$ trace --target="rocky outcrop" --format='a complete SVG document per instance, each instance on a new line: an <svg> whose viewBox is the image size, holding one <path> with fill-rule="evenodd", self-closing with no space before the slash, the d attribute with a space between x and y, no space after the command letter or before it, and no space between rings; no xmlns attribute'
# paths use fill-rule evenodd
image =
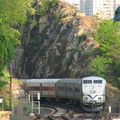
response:
<svg viewBox="0 0 120 120"><path fill-rule="evenodd" d="M48 13L47 13L43 15L35 15L31 17L30 18L30 19L35 20L37 24L33 27L30 22L20 27L21 36L20 41L21 41L21 45L17 47L17 52L15 66L15 70L17 74L17 77L22 78L73 78L73 77L77 78L85 76L90 74L91 73L87 72L89 68L89 61L94 56L91 51L95 48L100 46L99 45L89 34L90 33L94 33L95 31L93 25L96 22L93 18L85 16L84 13L76 13L75 9L68 4L58 3L60 4L49 9Z"/></svg>

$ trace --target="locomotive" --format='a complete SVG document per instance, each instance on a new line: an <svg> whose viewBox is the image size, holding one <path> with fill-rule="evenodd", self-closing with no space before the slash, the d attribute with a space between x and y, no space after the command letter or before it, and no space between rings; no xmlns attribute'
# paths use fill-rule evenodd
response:
<svg viewBox="0 0 120 120"><path fill-rule="evenodd" d="M88 111L99 111L103 109L106 100L106 96L105 91L106 81L104 78L96 76L87 76L89 77L85 77L78 79L69 78L63 79L27 79L26 82L28 89L29 93L32 94L37 95L37 93L40 93L42 99L46 101L50 101L66 103L73 103L79 105L83 110Z"/></svg>

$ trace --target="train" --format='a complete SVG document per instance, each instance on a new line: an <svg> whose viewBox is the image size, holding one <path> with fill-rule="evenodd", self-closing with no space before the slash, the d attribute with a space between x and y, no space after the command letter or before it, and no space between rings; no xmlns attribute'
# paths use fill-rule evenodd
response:
<svg viewBox="0 0 120 120"><path fill-rule="evenodd" d="M35 97L38 97L36 96L39 92L41 100L46 101L58 102L62 103L71 104L75 104L81 108L86 111L99 111L104 109L104 107L106 100L106 81L104 78L97 76L86 76L88 77L79 78L75 79L75 78L55 79L27 79L26 82L29 93Z"/></svg>

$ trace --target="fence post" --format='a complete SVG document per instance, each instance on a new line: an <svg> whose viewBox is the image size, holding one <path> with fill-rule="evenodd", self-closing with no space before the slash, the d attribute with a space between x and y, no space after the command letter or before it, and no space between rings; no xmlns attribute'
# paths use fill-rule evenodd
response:
<svg viewBox="0 0 120 120"><path fill-rule="evenodd" d="M38 114L40 114L40 93L37 94L38 100Z"/></svg>

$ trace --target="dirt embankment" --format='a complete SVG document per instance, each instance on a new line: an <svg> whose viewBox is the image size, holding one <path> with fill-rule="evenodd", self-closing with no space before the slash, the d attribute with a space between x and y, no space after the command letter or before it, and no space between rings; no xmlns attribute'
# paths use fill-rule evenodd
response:
<svg viewBox="0 0 120 120"><path fill-rule="evenodd" d="M109 84L107 84L106 87L107 87L106 92L106 101L105 110L108 111L109 111L109 106L111 106L111 111L112 113L116 113L117 112L118 113L119 112L120 98L120 91L111 85Z"/></svg>

